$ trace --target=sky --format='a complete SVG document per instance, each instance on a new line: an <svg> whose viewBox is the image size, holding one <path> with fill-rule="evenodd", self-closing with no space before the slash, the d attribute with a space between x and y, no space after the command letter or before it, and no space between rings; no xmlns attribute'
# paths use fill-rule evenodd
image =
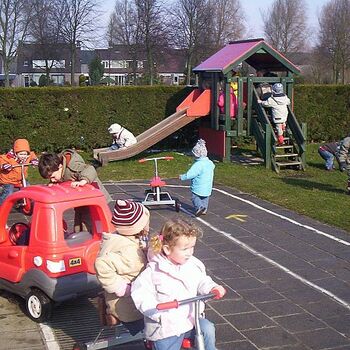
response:
<svg viewBox="0 0 350 350"><path fill-rule="evenodd" d="M245 14L247 27L250 29L248 33L248 37L252 38L263 37L263 24L261 14L262 11L266 11L272 4L275 0L240 0L242 6ZM315 38L314 36L318 27L318 16L321 10L323 5L327 3L330 0L305 0L307 8L307 12L308 24L310 28L310 39L312 42ZM102 25L106 26L108 23L110 13L113 11L115 0L101 0L101 4L100 9L102 13Z"/></svg>

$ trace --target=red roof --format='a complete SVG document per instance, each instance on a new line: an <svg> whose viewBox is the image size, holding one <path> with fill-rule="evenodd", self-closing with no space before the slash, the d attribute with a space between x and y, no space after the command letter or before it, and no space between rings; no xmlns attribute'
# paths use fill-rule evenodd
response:
<svg viewBox="0 0 350 350"><path fill-rule="evenodd" d="M237 43L229 44L217 52L199 65L193 69L196 70L203 70L208 71L219 70L221 71L231 64L236 61L246 53L250 51L253 47L260 43L264 39L259 39L256 41L252 41Z"/></svg>
<svg viewBox="0 0 350 350"><path fill-rule="evenodd" d="M252 39L233 42L227 45L193 69L194 72L199 71L214 71L225 72L229 69L233 69L235 65L237 65L244 61L245 61L255 69L264 68L279 70L283 70L287 69L294 72L299 72L298 68L280 53L269 45L261 38L257 39Z"/></svg>

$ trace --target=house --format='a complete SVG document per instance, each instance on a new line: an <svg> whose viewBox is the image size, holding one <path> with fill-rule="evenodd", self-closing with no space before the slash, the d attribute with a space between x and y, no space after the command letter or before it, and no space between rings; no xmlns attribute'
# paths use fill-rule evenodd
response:
<svg viewBox="0 0 350 350"><path fill-rule="evenodd" d="M18 47L18 52L16 68L17 72L16 86L29 86L34 84L38 85L41 76L48 74L53 84L60 86L70 82L71 53L68 45L63 43L52 46L43 45L32 43L23 43ZM75 67L75 81L78 81L79 76L83 74L88 78L89 74L89 63L98 55L104 67L104 81L109 85L132 85L142 78L146 70L147 61L145 51L137 47L129 47L125 45L116 45L108 48L97 48L93 50L83 50L79 45L77 48L77 55ZM154 64L160 82L167 85L177 85L183 83L185 79L185 56L182 50L172 49L168 49L156 55L161 58Z"/></svg>
<svg viewBox="0 0 350 350"><path fill-rule="evenodd" d="M34 83L38 86L40 77L48 73L53 85L63 86L66 82L71 83L71 52L68 44L62 43L58 43L54 45L45 45L33 43L27 43L23 42L18 46L17 63L17 71L16 86L25 86L27 87ZM75 66L75 80L77 81L80 74L81 74L80 59L80 48L78 45Z"/></svg>

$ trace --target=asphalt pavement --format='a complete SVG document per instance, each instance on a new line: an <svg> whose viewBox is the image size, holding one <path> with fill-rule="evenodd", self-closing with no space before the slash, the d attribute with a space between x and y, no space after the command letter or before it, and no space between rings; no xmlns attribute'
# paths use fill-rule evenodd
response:
<svg viewBox="0 0 350 350"><path fill-rule="evenodd" d="M166 220L177 215L193 219L203 228L204 234L196 246L195 255L203 261L210 275L218 282L227 288L227 295L221 300L209 302L206 313L208 318L216 324L218 350L281 349L285 350L324 349L350 350L350 233L327 225L230 188L216 186L211 197L208 214L197 219L193 216L188 185L175 180L168 180L167 190L173 198L178 198L182 205L181 213L176 213L173 206L155 206L151 208L151 230L157 232ZM94 300L84 299L61 304L55 311L52 321L44 325L37 325L24 316L21 300L4 293L0 295L1 340L0 349L72 349L72 343L92 341L100 329ZM143 200L147 182L105 183L113 198ZM141 341L119 346L114 349L144 349Z"/></svg>

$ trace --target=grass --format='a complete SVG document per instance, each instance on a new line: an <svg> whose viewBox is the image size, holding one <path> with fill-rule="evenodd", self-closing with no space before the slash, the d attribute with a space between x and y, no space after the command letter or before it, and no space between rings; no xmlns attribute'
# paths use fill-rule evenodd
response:
<svg viewBox="0 0 350 350"><path fill-rule="evenodd" d="M347 215L350 202L350 196L346 195L347 175L336 170L329 172L324 170L324 162L317 152L319 144L309 144L307 148L307 171L284 170L279 174L267 169L262 165L244 165L233 163L216 163L214 183L225 185L253 195L257 197L279 205L309 217L316 219L321 222L341 228L350 232L350 215ZM160 177L165 178L176 178L187 170L193 161L192 157L176 152L161 152L153 154L143 154L128 160L113 162L97 170L101 181L115 181L145 179L150 179L153 175L154 167L153 162L138 163L139 158L146 157L172 155L175 159L169 162L163 161L159 164ZM31 170L29 180L33 183L43 183L36 171ZM252 146L247 146L247 151L252 152ZM84 155L87 160L90 155Z"/></svg>

